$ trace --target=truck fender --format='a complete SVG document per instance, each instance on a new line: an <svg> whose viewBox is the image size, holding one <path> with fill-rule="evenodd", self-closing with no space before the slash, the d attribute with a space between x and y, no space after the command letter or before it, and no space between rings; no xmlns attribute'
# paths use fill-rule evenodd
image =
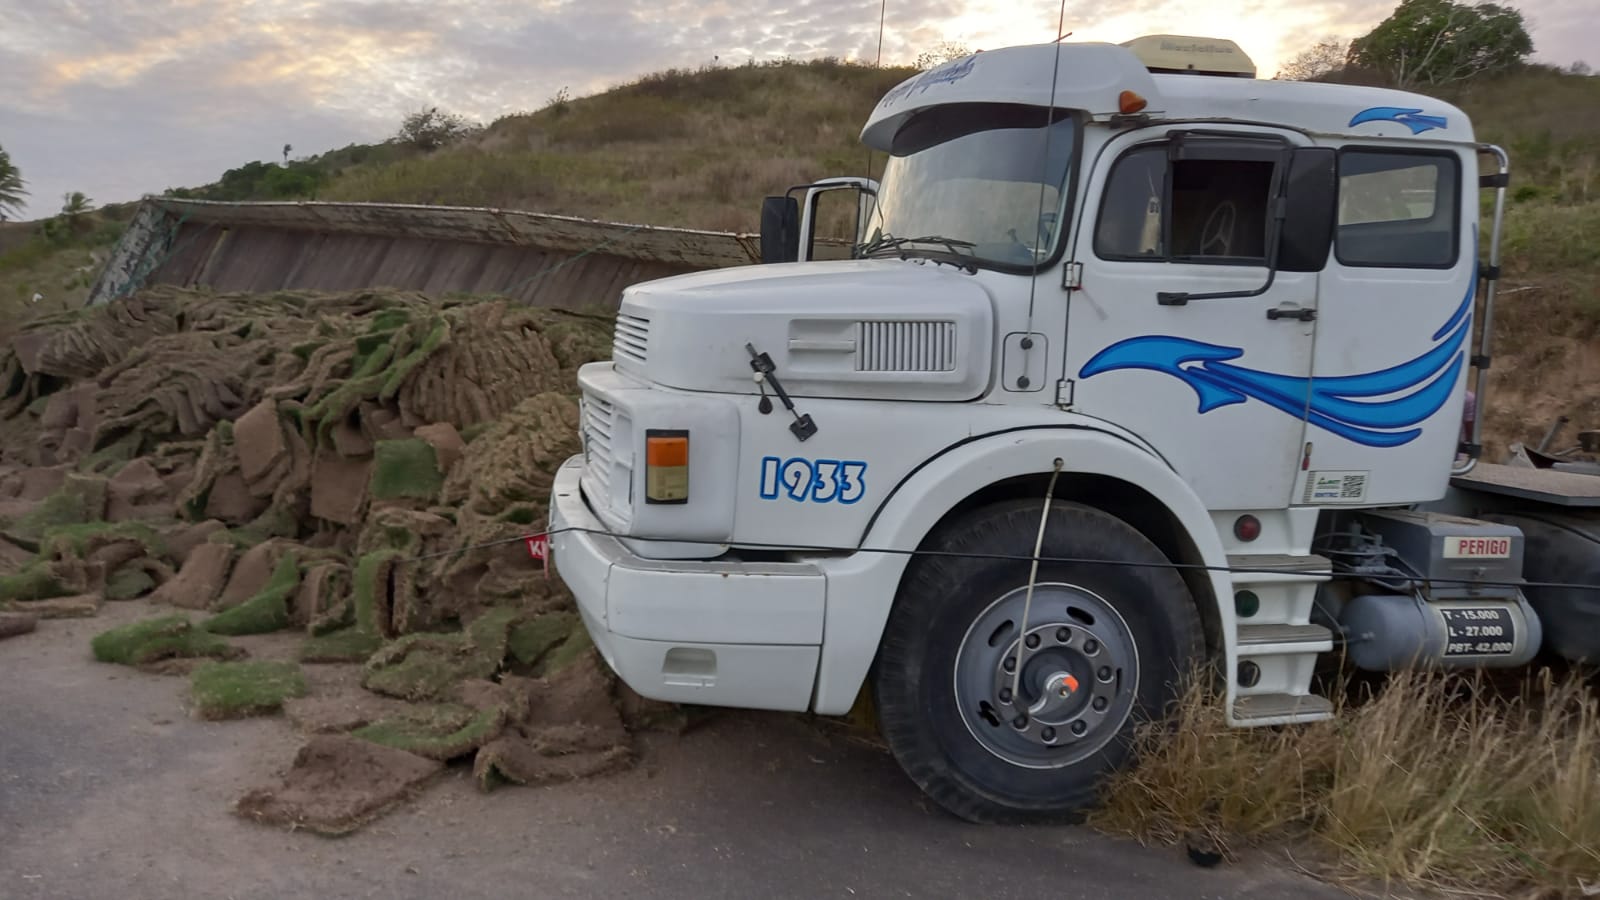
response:
<svg viewBox="0 0 1600 900"><path fill-rule="evenodd" d="M816 714L840 715L851 709L874 659L902 576L911 559L907 552L881 553L873 549L915 550L945 514L976 492L1009 478L1050 473L1057 456L1063 460L1063 472L1109 476L1140 487L1165 506L1185 530L1207 566L1218 567L1208 572L1224 642L1226 671L1233 671L1236 661L1234 609L1225 551L1205 506L1185 482L1162 459L1129 440L1098 429L1048 427L1005 432L963 442L930 459L900 483L874 515L859 546L865 551L825 562L828 581L823 643L813 705Z"/></svg>

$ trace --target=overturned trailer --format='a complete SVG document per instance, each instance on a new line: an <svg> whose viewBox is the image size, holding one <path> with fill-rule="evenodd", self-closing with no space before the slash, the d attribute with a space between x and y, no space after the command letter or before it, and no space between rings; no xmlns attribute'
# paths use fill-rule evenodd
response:
<svg viewBox="0 0 1600 900"><path fill-rule="evenodd" d="M501 294L532 306L614 309L623 287L663 277L760 261L758 240L754 235L592 220L517 210L397 204L313 202L217 202L150 197L141 203L90 294L89 305L99 305L153 283L252 292L301 289L338 291L370 287L445 293Z"/></svg>

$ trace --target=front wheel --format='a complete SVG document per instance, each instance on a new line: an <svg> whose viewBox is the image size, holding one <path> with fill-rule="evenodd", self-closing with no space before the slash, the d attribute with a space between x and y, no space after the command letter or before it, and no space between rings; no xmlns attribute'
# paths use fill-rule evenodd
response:
<svg viewBox="0 0 1600 900"><path fill-rule="evenodd" d="M1133 730L1141 718L1160 715L1178 693L1181 677L1202 653L1201 627L1191 594L1158 548L1122 520L1084 505L1052 502L1040 556L1104 560L1096 563L1041 563L1030 606L1026 598L1031 556L1042 512L1042 501L1016 501L980 509L943 528L907 570L884 636L874 675L875 697L885 738L902 768L932 799L954 815L975 822L1073 821L1092 803L1102 777L1127 762Z"/></svg>

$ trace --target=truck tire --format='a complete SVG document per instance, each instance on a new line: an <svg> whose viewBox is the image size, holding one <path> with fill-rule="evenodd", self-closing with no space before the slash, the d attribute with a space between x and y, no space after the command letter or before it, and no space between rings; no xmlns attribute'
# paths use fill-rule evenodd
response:
<svg viewBox="0 0 1600 900"><path fill-rule="evenodd" d="M1182 679L1204 651L1198 611L1184 582L1157 547L1127 523L1098 509L1052 501L1040 556L1105 560L1108 564L1040 562L1025 636L1019 628L1043 501L1004 502L970 512L933 535L924 548L939 555L917 556L906 571L885 631L872 678L882 733L903 770L939 805L959 818L978 823L1045 823L1078 821L1093 801L1105 775L1129 761L1133 731L1141 719L1161 716L1181 690Z"/></svg>

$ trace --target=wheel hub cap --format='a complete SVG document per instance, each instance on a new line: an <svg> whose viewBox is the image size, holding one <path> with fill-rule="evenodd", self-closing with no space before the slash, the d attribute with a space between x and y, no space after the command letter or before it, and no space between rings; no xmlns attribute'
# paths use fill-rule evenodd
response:
<svg viewBox="0 0 1600 900"><path fill-rule="evenodd" d="M1020 630L1026 589L1019 589L999 598L976 619L958 649L955 670L956 697L966 727L986 750L1012 764L1033 768L1052 768L1073 764L1103 747L1117 732L1130 714L1137 685L1137 650L1125 621L1104 599L1082 588L1064 584L1036 585L1026 634Z"/></svg>

